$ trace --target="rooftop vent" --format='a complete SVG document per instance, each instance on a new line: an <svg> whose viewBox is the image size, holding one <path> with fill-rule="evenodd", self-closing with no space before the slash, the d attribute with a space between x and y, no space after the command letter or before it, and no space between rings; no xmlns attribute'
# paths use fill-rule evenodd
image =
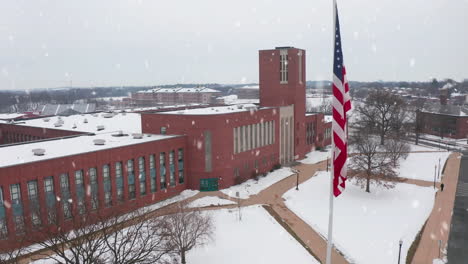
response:
<svg viewBox="0 0 468 264"><path fill-rule="evenodd" d="M72 128L75 129L77 128L77 125L75 124L73 124Z"/></svg>
<svg viewBox="0 0 468 264"><path fill-rule="evenodd" d="M37 149L32 149L33 154L36 156L43 156L45 153L45 149L39 148Z"/></svg>
<svg viewBox="0 0 468 264"><path fill-rule="evenodd" d="M83 122L84 123L88 123L88 120L85 118Z"/></svg>
<svg viewBox="0 0 468 264"><path fill-rule="evenodd" d="M112 118L114 116L113 113L105 113L101 115L103 116L101 117L108 118Z"/></svg>
<svg viewBox="0 0 468 264"><path fill-rule="evenodd" d="M50 120L50 118L44 118L43 121L45 122L49 122Z"/></svg>
<svg viewBox="0 0 468 264"><path fill-rule="evenodd" d="M136 139L142 139L143 138L143 134L139 133L136 133L132 134L133 138Z"/></svg>
<svg viewBox="0 0 468 264"><path fill-rule="evenodd" d="M103 139L95 139L93 140L94 144L95 145L105 145L105 140Z"/></svg>
<svg viewBox="0 0 468 264"><path fill-rule="evenodd" d="M121 131L117 131L117 133L113 134L112 135L112 136L117 137L128 136L128 134L124 134L123 131L119 130Z"/></svg>
<svg viewBox="0 0 468 264"><path fill-rule="evenodd" d="M62 123L61 122L58 122L54 123L54 126L57 127L61 127L62 125Z"/></svg>
<svg viewBox="0 0 468 264"><path fill-rule="evenodd" d="M100 131L105 129L104 125L98 125L97 127L97 131Z"/></svg>
<svg viewBox="0 0 468 264"><path fill-rule="evenodd" d="M99 114L95 113L91 115L94 117L97 117L98 115Z"/></svg>

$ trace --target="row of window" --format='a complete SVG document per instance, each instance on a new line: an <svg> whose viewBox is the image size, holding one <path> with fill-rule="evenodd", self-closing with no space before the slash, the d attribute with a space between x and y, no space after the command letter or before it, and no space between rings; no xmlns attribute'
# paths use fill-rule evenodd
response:
<svg viewBox="0 0 468 264"><path fill-rule="evenodd" d="M288 83L288 57L287 50L280 50L280 83L284 84Z"/></svg>
<svg viewBox="0 0 468 264"><path fill-rule="evenodd" d="M313 122L310 122L306 124L306 142L309 146L310 145L314 144L315 140L315 127Z"/></svg>
<svg viewBox="0 0 468 264"><path fill-rule="evenodd" d="M234 140L234 154L250 150L268 145L275 144L275 121L270 121L243 126L233 128Z"/></svg>
<svg viewBox="0 0 468 264"><path fill-rule="evenodd" d="M4 132L4 142L5 144L22 142L33 141L37 140L44 139L43 137L35 136L31 135L14 133Z"/></svg>
<svg viewBox="0 0 468 264"><path fill-rule="evenodd" d="M104 207L112 206L112 190L114 187L118 202L124 201L123 166L122 162L117 162L113 165L115 169L115 184L112 185L110 172L111 164L102 165L102 172L101 176L103 189L99 189L98 180L98 169L95 167L88 169L89 181L89 185L86 189L86 195L90 197L90 202L91 210L96 210L99 206L99 192L103 190L104 196ZM43 185L46 204L45 202L48 223L52 224L56 222L56 201L61 201L62 208L64 219L68 219L72 217L72 199L70 189L70 181L68 173L63 173L59 175L60 192L61 197L56 195L54 187L54 180L53 176L44 178ZM152 153L149 157L149 167L146 166L146 162L143 156L138 158L138 179L135 180L134 159L127 160L127 167L128 199L136 199L136 184L139 184L140 196L146 195L148 191L146 176L147 167L150 173L149 178L149 191L154 194L157 190L157 184L156 157ZM21 185L19 183L10 185L10 194L14 226L17 233L24 232L24 226L23 209L21 199ZM39 201L38 180L32 180L27 182L27 189L31 218L33 227L38 227L42 225L40 214L41 205ZM84 214L86 209L85 200L84 170L78 170L74 172L74 181L76 195L75 199L77 208L79 214ZM3 188L0 185L0 238L5 238L8 234L4 204ZM166 168L166 152L159 153L160 185L161 190L167 188L166 179L167 175ZM169 151L169 186L176 186L175 155L175 150ZM183 149L178 149L177 157L179 182L180 184L184 183L184 170Z"/></svg>
<svg viewBox="0 0 468 264"><path fill-rule="evenodd" d="M262 166L264 167L268 165L272 165L275 161L275 154L272 154L268 157L262 157L264 158L254 160L252 166L253 169L259 169L261 165ZM251 165L249 161L247 161L243 164L243 168L248 174L248 172L251 167ZM234 168L234 177L240 177L240 174L241 168Z"/></svg>

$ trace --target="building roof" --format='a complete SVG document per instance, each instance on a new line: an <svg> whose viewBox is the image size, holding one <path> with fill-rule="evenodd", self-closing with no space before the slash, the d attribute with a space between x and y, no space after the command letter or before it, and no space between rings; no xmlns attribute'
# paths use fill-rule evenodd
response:
<svg viewBox="0 0 468 264"><path fill-rule="evenodd" d="M60 115L64 112L70 109L78 113L90 113L95 111L97 106L93 103L90 104L60 104L56 105L52 104L47 104L41 107L40 108L41 115Z"/></svg>
<svg viewBox="0 0 468 264"><path fill-rule="evenodd" d="M140 91L136 92L139 93L219 93L220 91L204 87L195 87L193 88L156 88L148 90Z"/></svg>
<svg viewBox="0 0 468 264"><path fill-rule="evenodd" d="M457 116L468 116L468 109L462 106L450 105L441 105L441 104L437 102L438 103L427 103L422 111L424 112L428 112L438 114L450 115Z"/></svg>
<svg viewBox="0 0 468 264"><path fill-rule="evenodd" d="M112 135L113 133L105 133L107 134L89 135L85 135L44 141L24 144L17 144L4 147L0 147L0 167L6 167L52 159L80 154L121 147L178 137L177 135L164 135L144 134L142 138L136 139L130 134L117 137ZM44 149L46 153L42 156L35 156L32 149ZM95 145L94 140L101 139L105 140L104 145Z"/></svg>
<svg viewBox="0 0 468 264"><path fill-rule="evenodd" d="M95 113L93 114L76 115L66 116L58 116L27 120L15 124L20 125L45 128L67 130L85 132L89 132L93 133L98 131L98 127L99 126L104 126L104 129L99 131L104 132L118 131L120 130L127 131L131 133L142 133L141 124L141 116L137 113Z"/></svg>
<svg viewBox="0 0 468 264"><path fill-rule="evenodd" d="M186 115L211 115L226 114L242 112L261 109L255 105L253 104L238 104L240 105L225 106L213 107L199 108L180 110L175 111L163 112L160 114L165 114ZM266 109L267 108L262 108L262 109Z"/></svg>
<svg viewBox="0 0 468 264"><path fill-rule="evenodd" d="M24 114L18 113L0 113L0 120L10 120L19 118L23 116L24 116Z"/></svg>

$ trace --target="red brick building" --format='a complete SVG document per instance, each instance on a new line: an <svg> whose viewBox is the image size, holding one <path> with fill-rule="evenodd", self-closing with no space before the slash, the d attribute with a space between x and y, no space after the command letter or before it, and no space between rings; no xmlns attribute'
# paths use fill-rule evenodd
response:
<svg viewBox="0 0 468 264"><path fill-rule="evenodd" d="M140 114L132 113L106 113L34 120L13 124L0 124L0 152L2 156L0 163L0 249L17 246L16 239L18 233L31 232L53 222L64 228L70 228L67 219L82 214L85 208L104 215L112 211L125 212L137 207L145 206L178 194L185 189L210 190L228 187L259 174L266 173L279 164L285 165L302 158L312 149L330 144L330 122L325 122L323 114L305 114L305 50L284 47L271 50L263 50L259 52L260 72L260 104L237 105L174 110L165 112L149 111Z"/></svg>
<svg viewBox="0 0 468 264"><path fill-rule="evenodd" d="M165 105L184 104L189 104L193 103L202 104L208 104L215 103L216 95L220 93L219 91L213 89L202 87L195 87L193 88L156 88L149 90L132 93L131 97L133 105L140 106Z"/></svg>

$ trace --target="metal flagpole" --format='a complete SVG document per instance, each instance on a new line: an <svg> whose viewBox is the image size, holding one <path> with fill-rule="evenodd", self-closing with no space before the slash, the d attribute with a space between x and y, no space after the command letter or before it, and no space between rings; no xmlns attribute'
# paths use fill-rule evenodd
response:
<svg viewBox="0 0 468 264"><path fill-rule="evenodd" d="M328 235L327 251L326 260L326 264L331 264L332 239L333 221L333 203L334 199L333 192L334 166L334 151L335 147L334 142L334 136L333 125L335 121L333 119L332 123L331 144L331 159L330 182L330 187L329 208L329 212ZM332 30L333 36L333 43L332 47L333 53L332 60L334 60L335 52L336 30L336 0L333 0L333 26ZM332 72L332 78L333 74ZM332 81L333 82L333 77Z"/></svg>

